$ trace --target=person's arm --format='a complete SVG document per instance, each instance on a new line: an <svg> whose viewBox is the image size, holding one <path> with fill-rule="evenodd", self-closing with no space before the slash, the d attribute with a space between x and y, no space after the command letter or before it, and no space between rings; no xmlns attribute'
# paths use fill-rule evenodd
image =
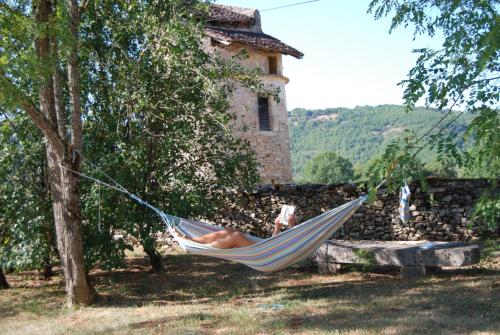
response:
<svg viewBox="0 0 500 335"><path fill-rule="evenodd" d="M283 226L278 216L275 220L275 226L272 236L274 236L280 233ZM288 224L290 228L296 225L296 219L295 214L289 214L288 217Z"/></svg>
<svg viewBox="0 0 500 335"><path fill-rule="evenodd" d="M279 217L278 216L275 220L275 225L274 230L272 234L272 236L274 236L280 233L283 225L282 224Z"/></svg>
<svg viewBox="0 0 500 335"><path fill-rule="evenodd" d="M289 214L288 217L288 226L291 228L295 226L296 224L296 218L295 214Z"/></svg>

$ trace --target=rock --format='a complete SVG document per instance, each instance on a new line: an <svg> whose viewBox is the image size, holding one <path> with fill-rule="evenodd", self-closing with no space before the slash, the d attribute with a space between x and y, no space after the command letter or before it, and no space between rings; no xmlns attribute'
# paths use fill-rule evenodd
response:
<svg viewBox="0 0 500 335"><path fill-rule="evenodd" d="M351 193L355 192L357 188L355 184L349 183L342 185L342 190L346 192Z"/></svg>
<svg viewBox="0 0 500 335"><path fill-rule="evenodd" d="M449 214L449 210L445 209L441 209L440 211L439 209L439 213L441 216L445 216Z"/></svg>
<svg viewBox="0 0 500 335"><path fill-rule="evenodd" d="M438 188L428 188L427 193L431 194L434 193L441 193L446 191L446 188L442 187Z"/></svg>
<svg viewBox="0 0 500 335"><path fill-rule="evenodd" d="M443 202L449 202L454 198L450 195L448 195L444 197L441 199Z"/></svg>
<svg viewBox="0 0 500 335"><path fill-rule="evenodd" d="M453 225L449 224L445 224L443 227L446 232L451 232L453 229L454 228Z"/></svg>

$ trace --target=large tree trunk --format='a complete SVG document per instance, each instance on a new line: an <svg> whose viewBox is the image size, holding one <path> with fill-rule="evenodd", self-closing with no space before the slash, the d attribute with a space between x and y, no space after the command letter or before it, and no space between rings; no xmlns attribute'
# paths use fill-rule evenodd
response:
<svg viewBox="0 0 500 335"><path fill-rule="evenodd" d="M65 121L57 117L55 102L55 95L52 74L47 74L39 93L40 103L40 110L49 125L41 126L46 138L46 150L53 204L54 221L57 239L57 243L62 269L64 274L68 305L79 304L89 304L94 300L95 294L89 282L85 269L81 225L78 177L69 170L79 170L78 160L74 156L73 146L68 144L59 134L62 127L58 124ZM48 33L37 38L35 42L38 58L43 63L48 64L50 57L50 39ZM37 21L42 25L47 23L52 10L50 1L44 0L38 0L35 4L35 13ZM81 146L81 127L77 131L75 142L77 146ZM80 119L72 123L81 122L80 115L72 115Z"/></svg>
<svg viewBox="0 0 500 335"><path fill-rule="evenodd" d="M0 289L6 289L10 288L10 286L6 279L6 278L1 267L0 268Z"/></svg>
<svg viewBox="0 0 500 335"><path fill-rule="evenodd" d="M48 145L47 155L51 172L51 181L53 201L53 207L58 249L64 274L68 305L79 304L90 304L94 300L95 294L88 280L85 268L81 227L80 207L78 187L78 180L72 172L68 171L74 168L72 163L67 161L64 156L60 156ZM64 170L58 164L58 162L64 162L63 165L69 170Z"/></svg>

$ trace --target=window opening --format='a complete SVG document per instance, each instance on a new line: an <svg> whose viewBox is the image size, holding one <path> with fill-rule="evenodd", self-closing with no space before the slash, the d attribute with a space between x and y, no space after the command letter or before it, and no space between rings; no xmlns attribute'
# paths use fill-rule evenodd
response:
<svg viewBox="0 0 500 335"><path fill-rule="evenodd" d="M275 56L270 56L268 57L269 67L269 74L277 75L278 74L277 57Z"/></svg>
<svg viewBox="0 0 500 335"><path fill-rule="evenodd" d="M258 108L259 126L259 130L268 131L272 130L271 129L270 125L269 104L269 98L267 97L263 97L259 96L258 99Z"/></svg>

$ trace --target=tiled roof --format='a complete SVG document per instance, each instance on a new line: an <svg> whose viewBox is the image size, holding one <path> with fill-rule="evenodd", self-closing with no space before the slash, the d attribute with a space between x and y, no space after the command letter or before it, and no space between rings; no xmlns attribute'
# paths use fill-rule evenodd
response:
<svg viewBox="0 0 500 335"><path fill-rule="evenodd" d="M246 24L250 25L255 23L255 9L244 8L214 4L210 4L209 11L208 22L230 23Z"/></svg>
<svg viewBox="0 0 500 335"><path fill-rule="evenodd" d="M208 36L220 41L240 43L267 50L279 52L283 54L290 55L299 59L303 57L303 53L286 44L285 44L278 39L266 34L240 30L218 28L214 27L206 27L205 31Z"/></svg>

